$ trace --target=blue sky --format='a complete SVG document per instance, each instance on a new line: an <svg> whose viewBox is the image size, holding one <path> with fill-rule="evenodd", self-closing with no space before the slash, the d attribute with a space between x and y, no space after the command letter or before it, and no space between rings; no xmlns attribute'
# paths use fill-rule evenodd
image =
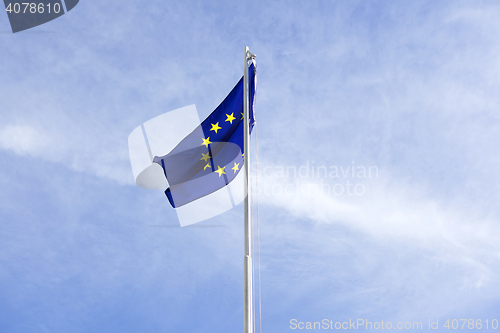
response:
<svg viewBox="0 0 500 333"><path fill-rule="evenodd" d="M258 56L257 120L259 160L262 303L263 332L291 332L290 321L357 320L401 322L439 320L440 329L447 319L500 319L500 232L498 132L500 103L500 5L495 1L357 1L151 2L109 1L101 4L82 0L70 13L44 25L17 34L7 33L10 29L6 13L0 21L1 41L0 103L0 332L233 332L243 330L243 249L242 206L200 224L221 227L175 228L179 223L163 192L141 189L134 184L126 139L135 127L159 114L192 104L204 118L218 105L242 75L242 48L247 45ZM339 170L339 177L286 177L278 171L309 165ZM321 185L346 189L347 180L364 193L352 195L313 190ZM341 172L374 165L378 172L367 178Z"/></svg>

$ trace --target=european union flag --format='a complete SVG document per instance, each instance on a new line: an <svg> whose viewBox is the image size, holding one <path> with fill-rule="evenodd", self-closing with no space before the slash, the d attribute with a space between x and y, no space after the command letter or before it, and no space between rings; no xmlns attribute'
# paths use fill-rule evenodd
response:
<svg viewBox="0 0 500 333"><path fill-rule="evenodd" d="M203 122L186 137L168 154L161 157L155 156L153 162L161 165L170 186L165 192L172 206L179 207L214 192L230 183L237 175L243 166L244 137L243 96L244 83L242 78L223 101ZM250 133L255 122L254 113L254 105L256 82L256 70L253 63L249 69L249 93Z"/></svg>

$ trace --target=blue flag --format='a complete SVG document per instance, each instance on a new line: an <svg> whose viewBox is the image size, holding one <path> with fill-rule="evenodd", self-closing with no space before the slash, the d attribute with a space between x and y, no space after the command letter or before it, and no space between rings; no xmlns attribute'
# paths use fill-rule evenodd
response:
<svg viewBox="0 0 500 333"><path fill-rule="evenodd" d="M242 77L237 84L223 101L203 122L186 137L168 154L164 156L155 156L153 162L161 165L170 186L165 192L166 196L173 207L179 207L214 192L230 183L243 167L244 135L243 104L243 95L244 83ZM249 69L249 115L250 133L255 122L254 111L254 105L256 82L256 70L253 63Z"/></svg>

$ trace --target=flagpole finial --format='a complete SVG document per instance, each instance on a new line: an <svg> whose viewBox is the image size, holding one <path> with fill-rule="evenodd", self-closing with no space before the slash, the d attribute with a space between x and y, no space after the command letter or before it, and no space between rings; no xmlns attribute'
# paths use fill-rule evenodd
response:
<svg viewBox="0 0 500 333"><path fill-rule="evenodd" d="M246 61L248 61L256 58L256 55L252 53L249 51L249 47L247 45L245 48L245 57Z"/></svg>

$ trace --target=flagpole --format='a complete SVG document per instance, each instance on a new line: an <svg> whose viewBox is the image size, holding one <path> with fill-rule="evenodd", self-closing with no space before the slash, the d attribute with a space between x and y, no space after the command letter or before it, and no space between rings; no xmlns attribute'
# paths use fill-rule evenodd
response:
<svg viewBox="0 0 500 333"><path fill-rule="evenodd" d="M253 283L251 247L251 237L252 233L251 216L251 212L249 202L250 195L249 191L250 185L250 172L249 168L250 160L250 147L249 124L249 97L248 74L248 60L251 59L249 48L245 46L244 51L244 95L243 101L244 107L244 162L245 178L244 192L245 196L244 205L244 236L245 234L244 257L244 333L251 333L253 326L253 311L252 307L253 301Z"/></svg>

